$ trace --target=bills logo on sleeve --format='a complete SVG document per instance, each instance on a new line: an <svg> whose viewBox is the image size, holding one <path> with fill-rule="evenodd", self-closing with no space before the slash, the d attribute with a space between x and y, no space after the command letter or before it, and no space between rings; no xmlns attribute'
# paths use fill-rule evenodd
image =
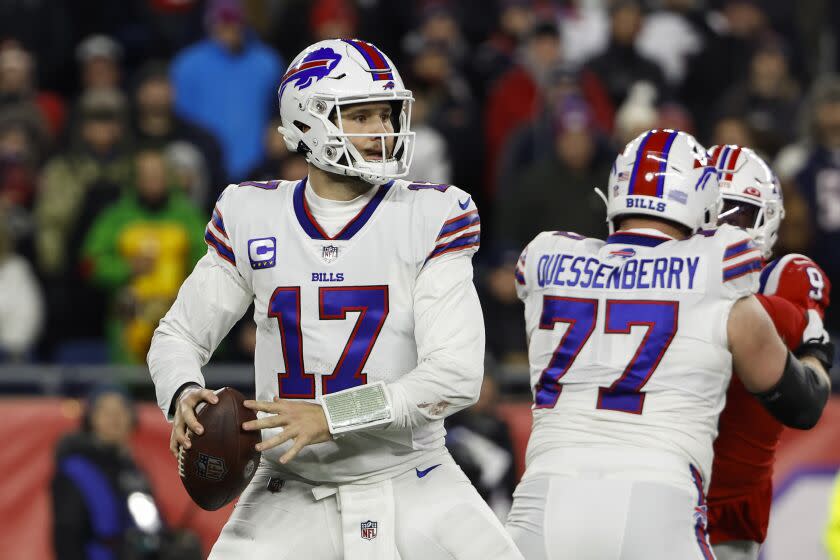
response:
<svg viewBox="0 0 840 560"><path fill-rule="evenodd" d="M248 242L248 251L251 267L255 270L274 267L276 263L276 239L272 237L250 239Z"/></svg>

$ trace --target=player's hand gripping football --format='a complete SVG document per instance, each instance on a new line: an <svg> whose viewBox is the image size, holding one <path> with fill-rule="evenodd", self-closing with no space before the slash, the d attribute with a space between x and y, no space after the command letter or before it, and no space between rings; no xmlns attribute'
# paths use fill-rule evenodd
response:
<svg viewBox="0 0 840 560"><path fill-rule="evenodd" d="M248 430L282 427L283 431L274 437L264 440L256 446L257 450L262 452L282 444L289 440L294 440L294 445L278 460L282 464L286 464L296 456L304 446L328 441L332 439L324 412L320 405L311 403L294 401L275 397L273 402L249 400L244 401L245 407L255 411L267 412L272 415L257 420L243 423L243 429Z"/></svg>
<svg viewBox="0 0 840 560"><path fill-rule="evenodd" d="M183 446L188 449L192 446L186 429L200 435L204 430L196 418L195 409L203 400L214 405L218 402L218 397L213 391L196 385L185 388L179 396L175 409L174 420L170 438L170 450L177 459L179 446Z"/></svg>

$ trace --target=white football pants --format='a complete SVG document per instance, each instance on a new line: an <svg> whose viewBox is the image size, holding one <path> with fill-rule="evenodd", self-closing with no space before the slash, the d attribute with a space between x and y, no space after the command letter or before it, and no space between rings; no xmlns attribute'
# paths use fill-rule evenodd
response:
<svg viewBox="0 0 840 560"><path fill-rule="evenodd" d="M705 532L705 510L697 492L684 491L675 486L647 481L574 478L555 476L524 479L515 491L513 504L506 526L526 560L714 560Z"/></svg>
<svg viewBox="0 0 840 560"><path fill-rule="evenodd" d="M521 560L522 556L491 510L484 502L464 474L447 453L387 481L380 488L394 495L389 507L356 499L341 486L338 492L295 481L285 481L279 491L272 492L267 488L273 474L270 469L261 466L241 497L212 550L209 560L283 560L288 559L327 560L375 558L402 560Z"/></svg>

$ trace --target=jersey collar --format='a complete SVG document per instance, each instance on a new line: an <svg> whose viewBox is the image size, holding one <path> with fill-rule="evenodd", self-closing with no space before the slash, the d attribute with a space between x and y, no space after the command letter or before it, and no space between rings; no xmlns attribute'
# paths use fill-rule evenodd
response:
<svg viewBox="0 0 840 560"><path fill-rule="evenodd" d="M293 195L293 206L296 217L300 225L309 237L318 240L349 240L368 222L390 189L393 184L393 180L378 187L378 191L366 205L335 236L331 237L325 233L312 214L308 206L304 192L308 178L304 178L295 187Z"/></svg>
<svg viewBox="0 0 840 560"><path fill-rule="evenodd" d="M606 244L625 244L649 247L655 247L668 241L672 241L673 238L657 230L643 228L619 231L612 234L606 240Z"/></svg>

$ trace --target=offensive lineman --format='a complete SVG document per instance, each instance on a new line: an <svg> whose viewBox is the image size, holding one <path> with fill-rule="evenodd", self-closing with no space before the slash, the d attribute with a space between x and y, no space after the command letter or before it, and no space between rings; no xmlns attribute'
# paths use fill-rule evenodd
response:
<svg viewBox="0 0 840 560"><path fill-rule="evenodd" d="M215 395L205 388L201 369L225 334L253 301L258 332L255 365L257 401L245 401L260 416L243 427L262 430L263 462L210 553L211 559L267 558L370 559L521 559L509 536L444 448L443 419L477 400L483 369L484 335L481 310L472 281L471 257L479 246L480 219L470 196L454 186L400 181L408 172L415 138L409 127L412 98L389 58L373 45L359 40L326 40L306 48L291 64L278 90L283 135L289 149L306 154L310 175L302 181L247 182L226 188L205 231L210 248L181 289L177 300L155 333L148 360L161 409L174 421L170 448L190 445L185 429L202 433L193 411L201 401L216 402Z"/></svg>
<svg viewBox="0 0 840 560"><path fill-rule="evenodd" d="M719 434L714 444L713 474L708 495L709 538L718 560L756 560L767 533L772 495L772 478L776 447L783 428L744 387L736 375L732 377L726 396L726 405L719 419ZM750 149L728 144L709 149L710 163L717 168L724 205L719 223L728 223L744 229L752 238L759 252L753 252L754 258L770 259L784 213L782 194L778 180L767 164ZM816 313L823 318L830 301L830 283L821 269L805 255L791 254L768 263L761 272L758 299L789 349L796 349L801 342L809 313Z"/></svg>
<svg viewBox="0 0 840 560"><path fill-rule="evenodd" d="M657 129L640 135L618 156L609 179L607 213L612 233L605 242L564 232L542 232L527 246L515 271L520 296L524 301L535 402L533 428L527 451L526 473L515 493L507 527L526 559L627 560L713 559L706 535L706 491L712 463L712 444L733 366L745 385L778 420L804 429L816 423L828 398L829 380L820 359L831 348L818 317L812 317L801 361L788 352L754 296L760 268L751 238L743 231L726 224L713 231L720 204L717 176L702 147L687 133Z"/></svg>

